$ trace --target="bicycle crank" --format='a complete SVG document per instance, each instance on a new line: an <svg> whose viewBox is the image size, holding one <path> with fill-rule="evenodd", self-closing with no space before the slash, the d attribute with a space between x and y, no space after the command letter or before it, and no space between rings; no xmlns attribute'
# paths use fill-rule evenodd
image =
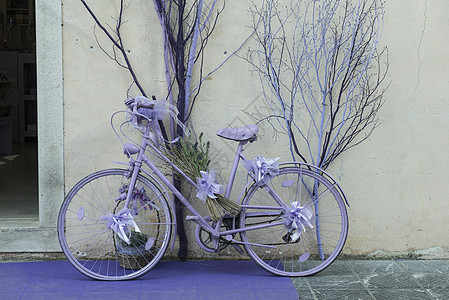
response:
<svg viewBox="0 0 449 300"><path fill-rule="evenodd" d="M232 235L222 236L218 238L213 236L211 233L198 224L196 225L195 235L198 245L204 250L211 253L216 253L221 251L230 245L234 247L240 254L244 253L243 249L240 246L236 245ZM232 227L232 220L228 220L228 218L225 218L221 226L221 230L230 230ZM214 229L217 223L211 221L209 217L205 217L206 221L208 221Z"/></svg>

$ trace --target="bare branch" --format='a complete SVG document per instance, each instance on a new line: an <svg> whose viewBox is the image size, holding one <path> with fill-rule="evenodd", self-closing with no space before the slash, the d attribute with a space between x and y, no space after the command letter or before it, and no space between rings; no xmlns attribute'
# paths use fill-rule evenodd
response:
<svg viewBox="0 0 449 300"><path fill-rule="evenodd" d="M253 25L256 32L254 36L259 48L250 50L245 58L259 75L266 101L276 116L280 116L278 122L283 131L288 134L293 159L297 156L304 161L310 161L318 167L326 168L340 154L366 140L378 125L377 113L382 106L384 90L378 92L384 81L389 67L381 68L384 58L388 61L386 50L377 51L382 31L383 5L380 0L357 0L353 1L335 0L301 0L291 1L289 6L283 7L275 0L264 0L260 6L252 5Z"/></svg>

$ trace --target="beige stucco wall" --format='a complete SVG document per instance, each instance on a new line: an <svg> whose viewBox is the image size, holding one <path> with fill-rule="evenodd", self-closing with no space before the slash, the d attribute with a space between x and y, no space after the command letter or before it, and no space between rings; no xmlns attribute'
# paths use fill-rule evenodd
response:
<svg viewBox="0 0 449 300"><path fill-rule="evenodd" d="M448 150L449 104L446 97L449 87L449 62L447 58L449 51L448 34L449 20L445 15L449 8L448 1L414 1L412 6L409 1L387 1L383 43L389 47L391 85L385 96L387 100L380 115L381 125L368 142L348 153L343 158L342 178L341 182L347 192L352 206L350 210L352 225L345 251L351 253L381 250L402 252L427 249L418 253L436 253L447 252L449 229L447 225L449 219L448 186L445 179L448 174Z"/></svg>
<svg viewBox="0 0 449 300"><path fill-rule="evenodd" d="M445 14L449 9L449 2L444 0L414 1L413 7L408 0L391 0L386 3L385 27L382 44L389 47L390 69L387 80L392 82L385 96L386 102L379 115L381 125L366 142L347 152L328 170L340 183L349 198L350 230L344 253L354 255L376 254L385 257L391 255L425 254L431 257L444 257L449 251L448 202L449 188L444 179L449 176L447 166L449 160L448 149L449 105L445 98L449 93L449 61L446 56L449 51L449 19ZM121 108L131 79L126 70L121 69L104 54L96 42L93 33L94 23L79 1L65 1L63 8L64 126L65 179L66 191L80 178L96 170L111 167L114 160L123 160L121 146L109 126L110 115ZM243 60L234 57L206 82L198 99L192 121L197 132L203 131L213 145L216 167L226 179L235 144L217 139L214 134L218 129L229 125L236 126L255 121L244 112L263 113L265 109L258 80ZM152 7L152 1L133 1L128 11L125 37L133 64L148 93L163 97L165 93L165 80L162 57L160 25ZM249 15L247 11L251 1L229 1L208 46L206 71L214 69L228 54L235 50L248 34ZM261 125L261 142L251 145L245 155L249 157L261 153L267 156L279 156L288 161L287 146L279 136L274 137L269 126ZM101 1L91 1L95 10L114 27L114 21L109 17L117 11ZM110 51L110 45L97 27L96 32L105 49ZM192 255L207 255L191 243ZM226 254L237 255L232 249ZM191 232L194 226L187 225Z"/></svg>

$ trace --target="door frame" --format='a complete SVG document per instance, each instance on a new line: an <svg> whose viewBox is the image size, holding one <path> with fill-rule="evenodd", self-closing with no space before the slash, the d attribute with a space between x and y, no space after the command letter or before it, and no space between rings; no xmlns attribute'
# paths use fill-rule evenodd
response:
<svg viewBox="0 0 449 300"><path fill-rule="evenodd" d="M36 0L35 6L36 12L36 51L37 85L38 139L38 176L39 222L35 224L19 220L12 224L0 224L0 252L61 252L57 235L57 220L59 208L64 198L64 147L63 118L63 71L62 48L62 0Z"/></svg>

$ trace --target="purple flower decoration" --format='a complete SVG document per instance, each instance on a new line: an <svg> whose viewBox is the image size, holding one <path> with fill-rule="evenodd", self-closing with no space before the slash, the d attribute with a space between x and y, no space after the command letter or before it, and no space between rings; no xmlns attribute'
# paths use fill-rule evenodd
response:
<svg viewBox="0 0 449 300"><path fill-rule="evenodd" d="M135 222L131 213L133 210L124 208L124 209L120 210L117 215L110 213L106 216L101 216L100 219L107 222L107 228L112 230L124 241L128 244L130 244L129 235L130 237L131 231L129 227L134 227L136 232L141 232L139 228Z"/></svg>
<svg viewBox="0 0 449 300"><path fill-rule="evenodd" d="M268 183L271 179L271 178L279 173L279 165L275 162L280 158L278 157L271 159L267 159L262 156L255 156L251 161L247 160L243 162L246 169L254 174L254 178L257 183L264 184Z"/></svg>
<svg viewBox="0 0 449 300"><path fill-rule="evenodd" d="M208 172L200 171L200 173L202 177L197 177L197 192L196 197L200 199L201 201L205 203L207 198L209 197L214 199L217 198L214 194L218 194L222 193L223 189L223 185L217 184L215 181L215 173L213 169L212 171Z"/></svg>
<svg viewBox="0 0 449 300"><path fill-rule="evenodd" d="M291 209L286 211L282 217L285 221L285 225L289 232L297 231L291 236L292 242L295 242L301 235L302 231L306 232L306 227L313 228L311 221L313 217L313 212L311 208L307 206L308 207L301 207L298 202L293 202L291 205Z"/></svg>
<svg viewBox="0 0 449 300"><path fill-rule="evenodd" d="M135 215L138 215L137 202L139 202L145 211L146 209L147 211L147 207L151 210L153 209L153 205L150 200L147 196L144 187L139 188L141 189L134 188L133 192L131 196L131 200ZM127 195L128 191L128 185L124 185L119 189L120 195L115 201L121 201L126 200Z"/></svg>

